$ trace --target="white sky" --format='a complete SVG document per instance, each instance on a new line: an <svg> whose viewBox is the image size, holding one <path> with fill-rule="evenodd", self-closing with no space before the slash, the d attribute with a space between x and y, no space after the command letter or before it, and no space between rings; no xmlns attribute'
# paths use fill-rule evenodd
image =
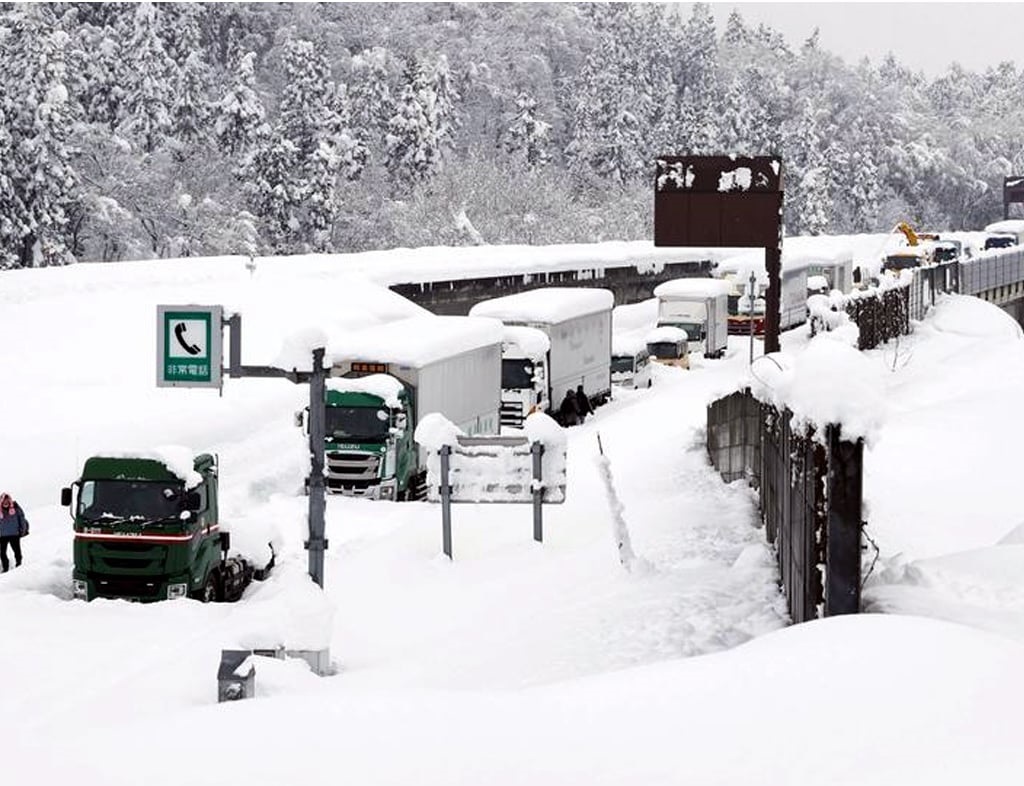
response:
<svg viewBox="0 0 1024 786"><path fill-rule="evenodd" d="M932 76L940 75L954 60L970 70L979 71L1005 60L1015 62L1020 70L1024 61L1021 33L1024 28L1024 3L889 3L877 2L841 3L713 2L712 6L720 35L731 11L736 8L748 24L767 23L783 34L791 45L798 47L818 26L822 47L853 65L866 55L877 65L891 50L904 65ZM678 3L679 10L685 19L690 15L692 3Z"/></svg>

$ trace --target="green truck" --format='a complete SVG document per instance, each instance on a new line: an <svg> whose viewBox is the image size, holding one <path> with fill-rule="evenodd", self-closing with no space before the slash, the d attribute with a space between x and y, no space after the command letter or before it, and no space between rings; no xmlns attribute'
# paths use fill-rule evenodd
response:
<svg viewBox="0 0 1024 786"><path fill-rule="evenodd" d="M221 530L218 514L218 475L216 458L207 452L194 457L182 448L145 454L100 455L87 459L79 479L61 492L61 504L71 508L74 525L73 595L78 599L117 598L143 602L190 597L204 601L237 601L250 581L266 579L275 562L271 546L259 565L245 557L231 554L230 533Z"/></svg>

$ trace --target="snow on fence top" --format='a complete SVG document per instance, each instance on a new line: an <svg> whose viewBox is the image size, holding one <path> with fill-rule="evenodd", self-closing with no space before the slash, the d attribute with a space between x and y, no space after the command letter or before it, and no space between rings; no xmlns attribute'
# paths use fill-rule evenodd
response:
<svg viewBox="0 0 1024 786"><path fill-rule="evenodd" d="M421 368L441 359L457 355L490 345L501 345L504 326L497 320L474 317L452 316L428 316L409 318L350 333L333 341L327 353L333 363L344 361L365 361L397 364L414 368Z"/></svg>
<svg viewBox="0 0 1024 786"><path fill-rule="evenodd" d="M491 317L510 322L528 322L556 324L578 317L602 311L612 311L615 297L609 289L551 287L533 290L481 302L472 307L469 313L473 316Z"/></svg>
<svg viewBox="0 0 1024 786"><path fill-rule="evenodd" d="M681 278L662 283L655 288L653 294L660 298L673 298L698 297L707 298L730 294L732 285L719 279L701 278Z"/></svg>
<svg viewBox="0 0 1024 786"><path fill-rule="evenodd" d="M507 350L506 354L519 353L524 357L532 359L537 359L545 357L550 348L550 339L544 332L536 328L506 325L503 332L503 350Z"/></svg>
<svg viewBox="0 0 1024 786"><path fill-rule="evenodd" d="M399 395L404 389L403 385L397 378L384 374L372 374L367 376L355 378L333 377L326 380L326 386L328 390L343 393L363 393L373 395L383 400L386 406L396 408L400 406Z"/></svg>
<svg viewBox="0 0 1024 786"><path fill-rule="evenodd" d="M187 490L197 487L202 481L202 476L194 468L194 454L189 448L177 445L166 445L147 449L127 451L106 451L96 455L101 458L122 459L138 459L155 461L164 465L169 472L183 481Z"/></svg>

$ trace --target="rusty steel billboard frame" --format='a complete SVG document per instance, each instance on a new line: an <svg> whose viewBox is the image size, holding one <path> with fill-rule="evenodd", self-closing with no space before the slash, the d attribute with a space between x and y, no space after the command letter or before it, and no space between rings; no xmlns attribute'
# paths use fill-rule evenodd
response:
<svg viewBox="0 0 1024 786"><path fill-rule="evenodd" d="M765 333L765 354L779 351L783 190L781 186L781 158L777 156L721 156L662 156L656 160L654 219L654 246L735 247L761 247L765 249L765 262L769 283L766 295Z"/></svg>

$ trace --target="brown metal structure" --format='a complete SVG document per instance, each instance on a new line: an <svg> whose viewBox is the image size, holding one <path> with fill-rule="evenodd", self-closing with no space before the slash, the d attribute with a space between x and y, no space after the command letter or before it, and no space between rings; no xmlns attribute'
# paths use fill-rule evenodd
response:
<svg viewBox="0 0 1024 786"><path fill-rule="evenodd" d="M763 247L766 251L766 271L770 280L766 295L765 354L779 350L781 271L781 217L783 193L781 187L781 159L776 156L663 156L656 161L654 221L654 246L743 247Z"/></svg>

